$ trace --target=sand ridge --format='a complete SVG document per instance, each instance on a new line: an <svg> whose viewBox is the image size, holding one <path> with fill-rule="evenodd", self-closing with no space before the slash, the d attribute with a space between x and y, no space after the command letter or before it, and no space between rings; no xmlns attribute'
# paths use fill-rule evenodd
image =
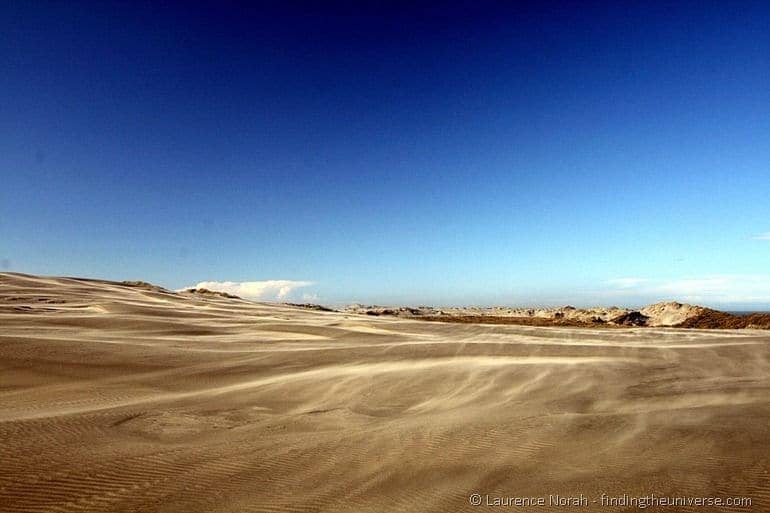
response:
<svg viewBox="0 0 770 513"><path fill-rule="evenodd" d="M643 307L639 310L616 307L577 308L570 306L556 307L516 308L496 306L492 307L452 307L438 308L429 306L401 307L353 304L342 308L342 312L376 317L389 316L430 321L461 323L557 327L607 328L624 327L664 327L706 329L770 329L770 314L759 312L742 315L715 310L697 305L685 304L674 301L664 301ZM320 305L296 305L311 309L318 308Z"/></svg>
<svg viewBox="0 0 770 513"><path fill-rule="evenodd" d="M209 294L175 293L148 284L4 274L0 279L0 512L84 511L240 512L297 511L495 511L468 504L470 493L509 495L645 494L747 496L753 499L752 511L770 510L770 461L765 450L770 440L770 332L759 330L708 331L648 328L593 329L434 323L391 317L373 317L251 302Z"/></svg>

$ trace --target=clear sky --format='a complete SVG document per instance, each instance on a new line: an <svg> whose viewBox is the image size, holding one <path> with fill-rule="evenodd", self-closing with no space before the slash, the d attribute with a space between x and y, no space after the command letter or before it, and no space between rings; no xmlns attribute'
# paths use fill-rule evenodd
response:
<svg viewBox="0 0 770 513"><path fill-rule="evenodd" d="M607 2L564 2L505 8L481 1L435 7L404 2L396 4L263 2L249 8L167 2L31 2L2 2L0 26L0 270L150 281L172 288L211 282L235 281L226 288L262 298L306 299L324 303L353 302L455 304L635 304L665 298L736 307L770 305L770 12L767 2Z"/></svg>

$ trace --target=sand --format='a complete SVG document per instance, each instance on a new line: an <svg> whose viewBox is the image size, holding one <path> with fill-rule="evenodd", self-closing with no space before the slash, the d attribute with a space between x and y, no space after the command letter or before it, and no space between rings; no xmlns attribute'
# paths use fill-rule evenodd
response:
<svg viewBox="0 0 770 513"><path fill-rule="evenodd" d="M352 304L341 309L342 312L374 316L386 315L412 319L431 320L439 320L445 322L464 322L494 324L511 324L543 326L573 326L586 327L604 325L608 327L619 325L662 327L678 327L688 321L697 324L697 320L708 312L718 314L718 324L725 324L725 328L747 327L740 322L741 317L705 308L700 306L669 301L648 305L638 310L616 307L577 308L571 306L557 307L514 308L504 307L454 307L436 308L428 306L404 307ZM755 327L770 327L770 316L761 315ZM319 305L297 305L308 307L316 307ZM712 321L707 327L715 328Z"/></svg>
<svg viewBox="0 0 770 513"><path fill-rule="evenodd" d="M529 509L470 505L468 496L511 497L585 496L590 501L624 495L750 497L752 507L705 508L709 511L770 511L770 332L758 330L590 329L440 323L317 311L224 298L171 293L147 286L0 273L0 511L282 512L301 511L355 512L552 511L637 511L633 508L544 506ZM662 511L705 511L702 507L677 506Z"/></svg>

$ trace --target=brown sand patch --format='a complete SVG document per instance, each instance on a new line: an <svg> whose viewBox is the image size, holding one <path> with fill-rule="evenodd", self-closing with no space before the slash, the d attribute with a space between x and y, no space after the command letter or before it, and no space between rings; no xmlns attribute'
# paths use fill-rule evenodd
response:
<svg viewBox="0 0 770 513"><path fill-rule="evenodd" d="M468 504L470 493L545 497L550 494L623 495L749 496L754 501L749 511L770 511L770 461L765 454L770 438L770 332L604 327L602 323L574 326L568 317L560 327L519 325L509 317L481 326L476 319L429 323L389 316L360 316L195 294L175 294L148 286L0 273L0 511L6 512L264 512L499 511ZM537 511L564 512L565 508L543 507Z"/></svg>

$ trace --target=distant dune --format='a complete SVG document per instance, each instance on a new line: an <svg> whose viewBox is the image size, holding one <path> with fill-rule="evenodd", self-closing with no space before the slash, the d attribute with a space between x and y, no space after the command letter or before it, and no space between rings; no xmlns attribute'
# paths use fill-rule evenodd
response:
<svg viewBox="0 0 770 513"><path fill-rule="evenodd" d="M624 314L632 325L643 316L656 322L692 325L726 323L723 313L675 304L653 305L640 311L558 309L526 313L531 322L581 322L581 328L478 324L488 319L521 319L520 311L453 310L424 316L423 309L392 315L332 312L309 305L260 304L208 292L173 292L147 283L42 277L4 273L0 281L0 512L439 512L523 510L470 504L477 493L485 501L503 497L586 496L588 500L628 496L749 498L752 505L709 508L715 511L770 511L770 330L697 330L627 327L593 329ZM566 507L546 504L535 511L637 511L620 507ZM442 316L473 319L472 323L418 322ZM662 510L697 512L704 508L683 506ZM587 327L587 313L604 319Z"/></svg>
<svg viewBox="0 0 770 513"><path fill-rule="evenodd" d="M639 310L615 307L582 309L569 306L558 308L509 308L503 307L481 308L476 307L446 308L439 309L425 306L417 307L392 307L351 305L341 310L345 312L374 316L385 315L424 320L466 323L530 325L535 326L606 327L669 327L715 329L739 329L743 328L770 329L770 314L756 314L741 316L697 306L670 301L649 305Z"/></svg>

